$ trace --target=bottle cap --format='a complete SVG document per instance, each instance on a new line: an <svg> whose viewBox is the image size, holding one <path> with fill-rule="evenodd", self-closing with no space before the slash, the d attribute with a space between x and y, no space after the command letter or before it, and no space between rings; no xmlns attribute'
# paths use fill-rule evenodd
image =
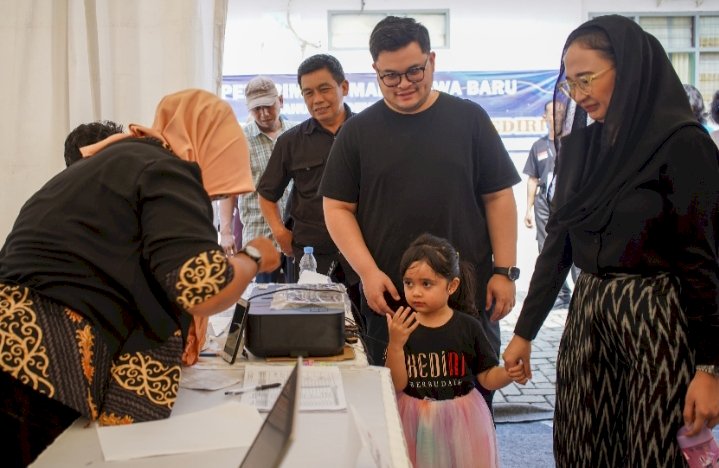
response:
<svg viewBox="0 0 719 468"><path fill-rule="evenodd" d="M311 246L305 246L304 249L304 253L306 254L311 253L309 254L313 254L313 247Z"/></svg>

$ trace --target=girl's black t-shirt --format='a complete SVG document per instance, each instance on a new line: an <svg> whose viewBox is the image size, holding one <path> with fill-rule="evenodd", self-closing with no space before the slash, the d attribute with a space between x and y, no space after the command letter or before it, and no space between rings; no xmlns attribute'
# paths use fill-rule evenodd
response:
<svg viewBox="0 0 719 468"><path fill-rule="evenodd" d="M404 348L406 365L409 379L404 391L408 395L422 399L446 400L465 395L478 385L476 376L485 370L498 365L498 360L478 320L465 313L455 311L447 323L437 328L430 328L420 325L410 336Z"/></svg>

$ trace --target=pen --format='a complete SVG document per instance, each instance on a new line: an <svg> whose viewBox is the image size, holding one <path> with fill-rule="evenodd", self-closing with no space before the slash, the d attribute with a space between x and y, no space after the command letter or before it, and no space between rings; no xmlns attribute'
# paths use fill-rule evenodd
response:
<svg viewBox="0 0 719 468"><path fill-rule="evenodd" d="M279 387L283 384L279 383L272 383L270 384L265 384L252 387L248 387L232 391L225 391L225 395L239 395L245 393L249 391L258 391L270 389Z"/></svg>

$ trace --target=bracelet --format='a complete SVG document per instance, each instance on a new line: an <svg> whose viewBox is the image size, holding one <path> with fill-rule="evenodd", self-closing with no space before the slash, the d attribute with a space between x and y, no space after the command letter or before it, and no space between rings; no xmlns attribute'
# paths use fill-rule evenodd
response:
<svg viewBox="0 0 719 468"><path fill-rule="evenodd" d="M701 371L709 374L715 377L719 377L719 366L715 365L696 365L696 371Z"/></svg>

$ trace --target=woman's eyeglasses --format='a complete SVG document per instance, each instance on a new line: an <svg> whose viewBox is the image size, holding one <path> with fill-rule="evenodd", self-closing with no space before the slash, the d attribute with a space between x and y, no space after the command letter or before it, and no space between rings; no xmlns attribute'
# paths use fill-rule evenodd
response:
<svg viewBox="0 0 719 468"><path fill-rule="evenodd" d="M608 71L613 69L615 67L611 67L595 73L581 76L576 80L568 79L559 83L558 86L561 92L562 92L571 99L576 90L580 90L583 94L588 95L591 93L592 86L592 82L597 78Z"/></svg>
<svg viewBox="0 0 719 468"><path fill-rule="evenodd" d="M423 80L425 70L429 59L429 55L423 66L411 67L405 73L389 72L383 75L378 75L381 81L388 87L396 87L400 85L403 76L411 83L417 83Z"/></svg>

